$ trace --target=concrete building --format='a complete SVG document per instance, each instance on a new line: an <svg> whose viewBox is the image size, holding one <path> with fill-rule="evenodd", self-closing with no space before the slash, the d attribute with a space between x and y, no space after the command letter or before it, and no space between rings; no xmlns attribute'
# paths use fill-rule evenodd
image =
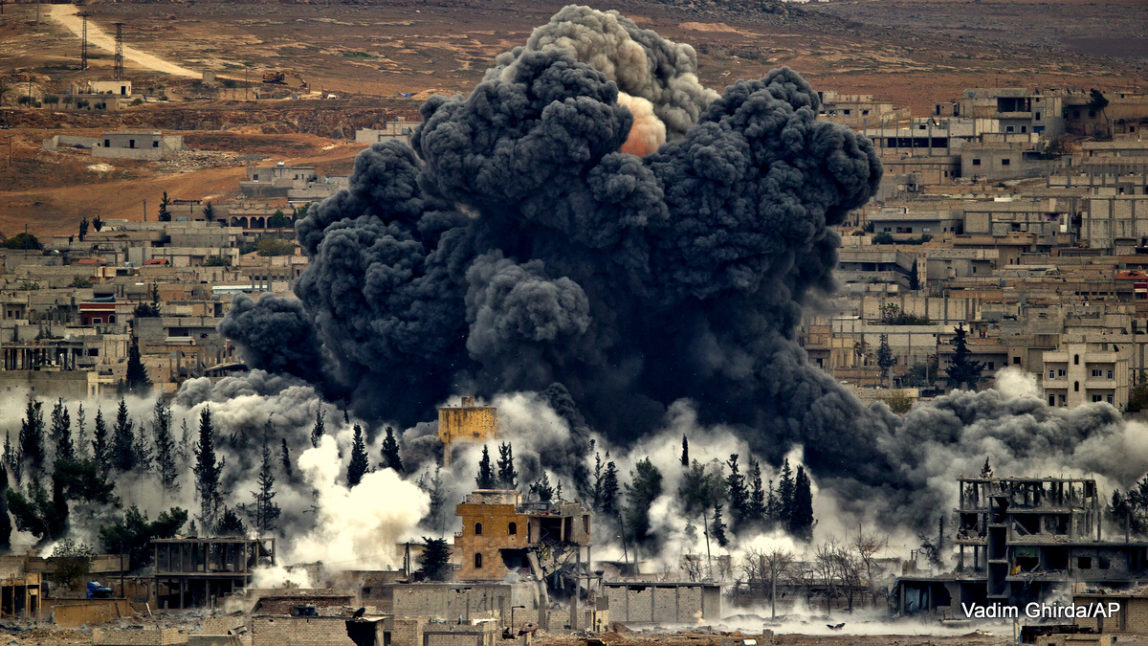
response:
<svg viewBox="0 0 1148 646"><path fill-rule="evenodd" d="M381 143L394 140L404 143L408 142L417 124L410 122L397 116L393 121L389 121L381 128L363 128L356 131L355 143L370 144Z"/></svg>
<svg viewBox="0 0 1148 646"><path fill-rule="evenodd" d="M172 538L153 540L155 564L154 569L156 602L163 608L183 608L208 605L215 598L249 586L255 567L275 564L275 538Z"/></svg>
<svg viewBox="0 0 1148 646"><path fill-rule="evenodd" d="M964 216L959 210L922 210L912 209L908 206L884 207L866 216L867 221L872 223L873 234L887 233L896 239L926 236L934 237L948 233L962 233L964 228Z"/></svg>
<svg viewBox="0 0 1148 646"><path fill-rule="evenodd" d="M1044 353L1041 383L1050 406L1073 407L1086 403L1105 402L1122 409L1127 405L1130 386L1132 347L1126 344L1075 342L1069 342L1061 345L1057 350Z"/></svg>
<svg viewBox="0 0 1148 646"><path fill-rule="evenodd" d="M165 135L158 131L127 131L103 133L92 150L93 157L153 160L166 159L183 150L183 137L178 135Z"/></svg>
<svg viewBox="0 0 1148 646"><path fill-rule="evenodd" d="M497 416L497 409L493 407L477 406L474 397L466 396L461 398L460 406L443 406L438 409L438 437L443 446L443 466L449 466L451 462L452 446L458 442L483 442L496 436L498 427Z"/></svg>
<svg viewBox="0 0 1148 646"><path fill-rule="evenodd" d="M1148 581L1148 542L1121 537L1108 542L1102 538L1103 502L1094 480L1055 478L980 478L960 478L955 542L958 550L958 565L951 574L931 576L904 576L897 580L897 596L901 614L928 612L962 616L961 603L1019 605L1042 601L1059 588L1078 582L1124 589Z"/></svg>
<svg viewBox="0 0 1148 646"><path fill-rule="evenodd" d="M85 89L87 94L95 95L102 94L109 94L127 97L132 95L132 83L128 80L93 80L87 82Z"/></svg>
<svg viewBox="0 0 1148 646"><path fill-rule="evenodd" d="M1046 90L1021 88L977 88L965 90L960 98L952 103L935 105L935 115L971 118L985 118L999 120L1001 132L1021 134L1034 133L1053 138L1065 131L1063 92Z"/></svg>
<svg viewBox="0 0 1148 646"><path fill-rule="evenodd" d="M241 194L247 198L286 198L290 200L318 201L326 198L349 186L349 176L337 176L329 177L318 174L312 166L288 166L281 162L274 166L264 166L248 167L246 179L239 182ZM242 217L237 212L231 217Z"/></svg>
<svg viewBox="0 0 1148 646"><path fill-rule="evenodd" d="M510 572L529 574L539 579L549 576L564 563L564 557L570 555L574 557L569 564L589 563L589 550L591 543L591 513L576 502L523 503L518 490L478 490L467 495L465 501L457 506L456 512L462 522L462 531L455 534L454 546L462 562L456 578L467 581L503 581ZM539 550L545 547L548 554L540 557Z"/></svg>
<svg viewBox="0 0 1148 646"><path fill-rule="evenodd" d="M628 624L695 624L706 621L714 621L721 618L721 588L718 584L689 582L663 582L643 581L639 582L605 582L603 587L612 620Z"/></svg>

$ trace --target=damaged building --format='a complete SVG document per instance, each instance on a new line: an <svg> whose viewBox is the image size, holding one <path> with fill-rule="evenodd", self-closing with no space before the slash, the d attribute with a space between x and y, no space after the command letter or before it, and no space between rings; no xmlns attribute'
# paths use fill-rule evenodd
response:
<svg viewBox="0 0 1148 646"><path fill-rule="evenodd" d="M957 564L954 571L946 575L908 576L898 579L897 596L901 614L932 612L957 616L962 604L1020 605L1044 599L1057 588L1077 581L1119 590L1148 582L1148 542L1125 535L1107 541L1102 534L1103 505L1094 479L1054 478L981 478L959 478L959 501L955 541Z"/></svg>
<svg viewBox="0 0 1148 646"><path fill-rule="evenodd" d="M462 522L462 531L455 534L455 546L461 557L461 567L456 578L467 581L502 581L512 572L522 575L530 575L539 580L553 577L559 571L564 579L571 577L589 563L591 544L591 513L578 502L539 502L523 503L518 490L475 490L456 508L457 514ZM560 581L556 587L560 589L564 586Z"/></svg>
<svg viewBox="0 0 1148 646"><path fill-rule="evenodd" d="M275 539L271 538L192 538L153 539L155 570L154 574L156 603L162 608L184 608L208 605L215 599L249 586L256 567L275 564Z"/></svg>

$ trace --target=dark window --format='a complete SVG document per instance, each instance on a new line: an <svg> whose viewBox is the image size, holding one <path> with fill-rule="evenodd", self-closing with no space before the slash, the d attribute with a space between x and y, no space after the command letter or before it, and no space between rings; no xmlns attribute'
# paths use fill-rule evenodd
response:
<svg viewBox="0 0 1148 646"><path fill-rule="evenodd" d="M134 139L130 139L129 142L129 148L134 149L135 147L135 141Z"/></svg>
<svg viewBox="0 0 1148 646"><path fill-rule="evenodd" d="M476 523L475 526L475 535L482 535L483 531L483 528L481 523Z"/></svg>
<svg viewBox="0 0 1148 646"><path fill-rule="evenodd" d="M1027 133L1027 126L1021 126L1021 133Z"/></svg>
<svg viewBox="0 0 1148 646"><path fill-rule="evenodd" d="M1006 128L1006 132L1010 133L1014 132L1014 127L1012 126L1007 126Z"/></svg>
<svg viewBox="0 0 1148 646"><path fill-rule="evenodd" d="M515 522L510 522L508 526L508 535L517 535L517 526Z"/></svg>
<svg viewBox="0 0 1148 646"><path fill-rule="evenodd" d="M972 161L972 165L975 166L980 166L981 164L981 160L975 157Z"/></svg>
<svg viewBox="0 0 1148 646"><path fill-rule="evenodd" d="M1079 355L1074 355L1074 365L1079 365L1080 359Z"/></svg>
<svg viewBox="0 0 1148 646"><path fill-rule="evenodd" d="M1006 166L1004 167L1010 166L1011 160L1006 158L1001 160L1001 161L1002 166Z"/></svg>
<svg viewBox="0 0 1148 646"><path fill-rule="evenodd" d="M1037 120L1041 120L1041 114L1040 112L1036 112L1035 115L1035 119Z"/></svg>
<svg viewBox="0 0 1148 646"><path fill-rule="evenodd" d="M1092 565L1092 559L1089 557L1078 557L1078 569L1091 569Z"/></svg>
<svg viewBox="0 0 1148 646"><path fill-rule="evenodd" d="M158 140L154 140L152 143L152 147L154 148L158 148L159 147L159 143Z"/></svg>
<svg viewBox="0 0 1148 646"><path fill-rule="evenodd" d="M1049 394L1048 399L1049 406L1055 406L1055 395L1050 395Z"/></svg>
<svg viewBox="0 0 1148 646"><path fill-rule="evenodd" d="M1074 383L1074 392L1079 392L1079 382L1077 381L1075 382Z"/></svg>
<svg viewBox="0 0 1148 646"><path fill-rule="evenodd" d="M1013 365L1020 365L1022 359L1018 356L1012 357L1012 361Z"/></svg>
<svg viewBox="0 0 1148 646"><path fill-rule="evenodd" d="M104 147L106 148L110 148L110 141L109 139L105 139L104 142Z"/></svg>
<svg viewBox="0 0 1148 646"><path fill-rule="evenodd" d="M483 565L482 553L476 553L474 557L474 567L477 569L482 569Z"/></svg>

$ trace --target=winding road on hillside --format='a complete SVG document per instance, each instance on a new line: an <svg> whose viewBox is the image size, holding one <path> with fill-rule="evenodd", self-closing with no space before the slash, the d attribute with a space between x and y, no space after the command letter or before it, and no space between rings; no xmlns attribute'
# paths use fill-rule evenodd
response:
<svg viewBox="0 0 1148 646"><path fill-rule="evenodd" d="M170 75L201 79L202 73L182 67L132 47L125 45L123 49L124 59L146 68ZM78 8L74 5L49 5L49 16L74 34L78 38L82 38L83 20L78 14ZM114 53L115 49L114 37L105 32L93 21L88 21L88 43Z"/></svg>

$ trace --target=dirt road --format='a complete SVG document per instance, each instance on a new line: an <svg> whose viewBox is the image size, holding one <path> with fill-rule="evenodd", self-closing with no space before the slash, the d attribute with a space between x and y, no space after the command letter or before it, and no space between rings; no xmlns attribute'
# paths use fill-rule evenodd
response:
<svg viewBox="0 0 1148 646"><path fill-rule="evenodd" d="M122 50L125 61L131 61L140 66L170 75L193 78L201 78L202 73L184 68L132 47L125 45ZM77 14L79 9L74 5L49 5L49 15L79 38L82 37L83 21ZM111 52L115 51L114 37L105 32L92 21L88 21L88 43Z"/></svg>

